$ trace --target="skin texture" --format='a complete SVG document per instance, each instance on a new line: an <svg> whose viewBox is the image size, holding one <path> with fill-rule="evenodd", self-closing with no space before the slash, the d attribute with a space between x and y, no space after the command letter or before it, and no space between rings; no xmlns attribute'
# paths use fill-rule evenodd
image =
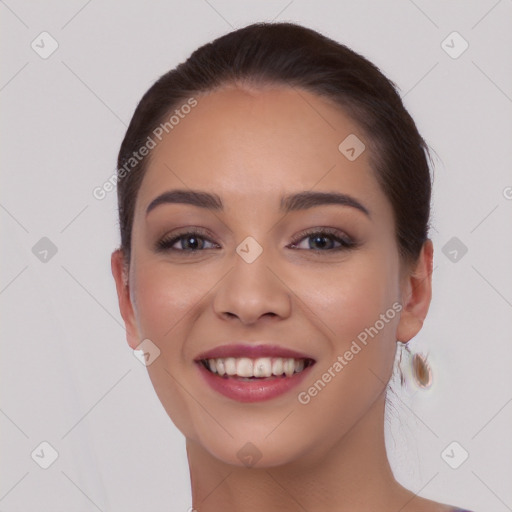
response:
<svg viewBox="0 0 512 512"><path fill-rule="evenodd" d="M151 160L137 196L129 270L124 268L121 250L112 253L112 267L129 346L134 349L148 337L162 352L148 368L149 376L168 415L185 436L191 476L194 508L202 511L315 511L439 511L453 508L417 497L395 481L387 460L384 439L385 388L392 371L397 339L406 343L420 330L431 300L432 242L427 241L415 266L404 266L399 259L392 208L376 180L368 160L371 145L357 124L327 100L307 92L285 87L255 88L228 86L198 98L198 104L152 151ZM307 353L317 361L305 382L287 394L259 403L241 403L222 396L204 384L194 359L198 354L224 343L275 344ZM350 346L353 340L397 302L404 308L305 406L297 401L297 392L307 390ZM347 193L367 207L370 217L350 206L324 205L283 215L279 210L280 195L310 190ZM199 190L218 194L224 205L223 213L185 204L163 204L146 214L147 205L158 195L174 188ZM156 242L192 225L208 230L206 249L187 255L185 240L175 242L176 251L157 252ZM328 248L338 244L327 237L325 249L315 249L313 237L300 236L305 229L331 227L358 243L358 247L337 252ZM365 142L367 150L351 163L337 147L352 132ZM263 253L249 265L234 250L249 235L261 245ZM262 453L254 467L245 467L236 453L249 441ZM299 248L289 248L294 240Z"/></svg>

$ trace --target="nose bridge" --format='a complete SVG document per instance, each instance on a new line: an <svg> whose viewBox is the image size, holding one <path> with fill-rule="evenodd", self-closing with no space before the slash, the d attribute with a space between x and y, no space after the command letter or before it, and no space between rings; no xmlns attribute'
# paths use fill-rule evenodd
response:
<svg viewBox="0 0 512 512"><path fill-rule="evenodd" d="M273 266L273 254L272 250L264 248L252 237L247 237L237 246L232 262L233 266L227 276L220 282L214 302L214 308L218 315L238 317L241 321L249 323L253 322L263 315L270 314L285 317L289 315L290 309L290 299L287 288L283 284L275 275L275 271L271 270Z"/></svg>

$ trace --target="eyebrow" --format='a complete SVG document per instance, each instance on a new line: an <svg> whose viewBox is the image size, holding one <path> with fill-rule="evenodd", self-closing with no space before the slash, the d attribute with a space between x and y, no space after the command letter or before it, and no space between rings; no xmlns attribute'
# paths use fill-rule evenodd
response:
<svg viewBox="0 0 512 512"><path fill-rule="evenodd" d="M370 212L363 204L353 197L346 194L334 192L305 191L281 197L280 202L280 211L286 213L293 211L302 210L324 205L338 205L351 207L363 212L366 216L370 217ZM183 190L177 189L165 192L153 199L146 209L146 215L158 206L164 204L188 204L214 211L223 211L223 205L222 201L218 195L206 192L194 190Z"/></svg>

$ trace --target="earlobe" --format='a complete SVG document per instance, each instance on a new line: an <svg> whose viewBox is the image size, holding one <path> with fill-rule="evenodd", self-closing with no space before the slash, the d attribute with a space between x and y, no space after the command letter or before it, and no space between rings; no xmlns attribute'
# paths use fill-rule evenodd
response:
<svg viewBox="0 0 512 512"><path fill-rule="evenodd" d="M414 269L406 277L403 282L402 289L402 302L403 308L397 330L397 340L406 343L416 335L421 329L430 305L432 294L433 245L431 240L427 239L422 248L420 255Z"/></svg>
<svg viewBox="0 0 512 512"><path fill-rule="evenodd" d="M127 342L133 350L140 344L133 306L130 297L130 292L128 274L128 268L126 264L122 250L118 249L111 254L111 269L116 285L120 312L125 324Z"/></svg>

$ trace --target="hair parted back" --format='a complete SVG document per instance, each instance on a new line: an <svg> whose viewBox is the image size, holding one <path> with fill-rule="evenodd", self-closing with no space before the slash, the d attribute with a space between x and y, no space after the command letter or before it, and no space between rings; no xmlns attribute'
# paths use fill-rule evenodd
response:
<svg viewBox="0 0 512 512"><path fill-rule="evenodd" d="M428 147L419 133L413 120L405 108L394 84L371 62L347 47L311 29L292 23L255 23L222 36L194 51L187 60L160 77L143 96L134 113L120 148L117 165L119 171L146 140L156 127L177 107L191 97L197 97L228 85L245 84L252 86L287 86L319 95L337 105L358 124L367 138L372 169L379 184L392 206L399 253L404 262L412 263L416 261L428 236L430 215L431 183ZM132 228L136 197L146 169L151 157L151 152L123 177L118 179L118 203L121 243L126 263L130 261Z"/></svg>

